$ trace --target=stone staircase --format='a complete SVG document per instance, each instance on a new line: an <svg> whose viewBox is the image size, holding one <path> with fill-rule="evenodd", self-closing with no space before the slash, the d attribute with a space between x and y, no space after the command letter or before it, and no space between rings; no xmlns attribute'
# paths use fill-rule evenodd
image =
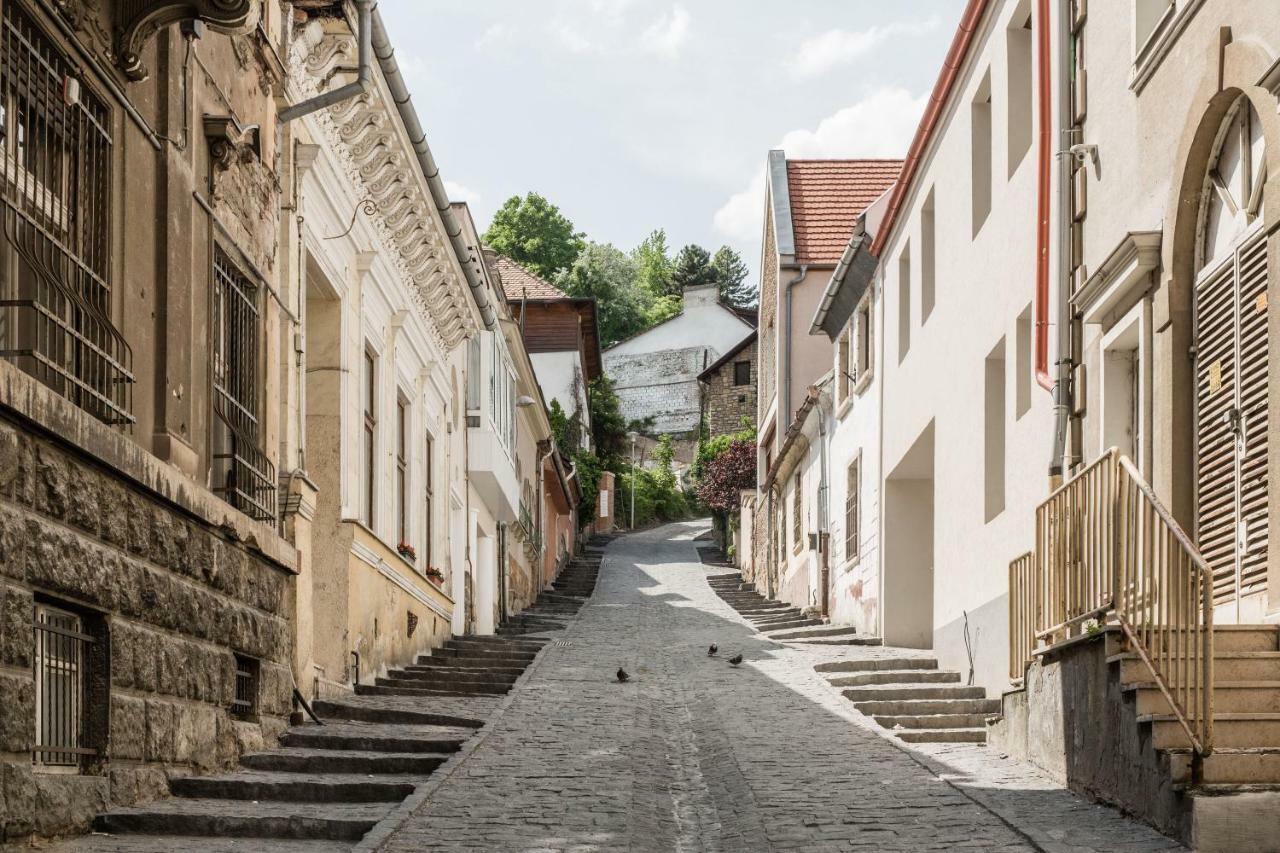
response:
<svg viewBox="0 0 1280 853"><path fill-rule="evenodd" d="M276 749L242 754L239 768L228 773L170 779L171 797L143 805L111 809L97 818L95 834L69 843L63 852L212 850L295 850L313 853L347 850L393 810L484 725L484 721L546 643L547 639L501 636L454 637L414 662L355 687L355 697L314 702L313 709L323 724L308 723L285 730ZM530 608L563 616L575 613L592 593L598 571L600 542L596 539L594 553L571 562L546 597ZM239 846L225 839L254 839Z"/></svg>
<svg viewBox="0 0 1280 853"><path fill-rule="evenodd" d="M800 609L765 597L756 591L753 584L744 582L740 573L709 575L708 582L720 598L725 601L769 639L777 641L835 645L880 645L881 639L858 633L852 626L831 624L803 613ZM715 565L707 556L703 554L703 562Z"/></svg>
<svg viewBox="0 0 1280 853"><path fill-rule="evenodd" d="M601 561L601 549L608 540L604 537L597 537L592 539L582 556L572 558L548 589L539 594L535 602L519 614L512 616L498 629L498 633L505 636L519 636L563 629L567 620L576 614L594 591Z"/></svg>
<svg viewBox="0 0 1280 853"><path fill-rule="evenodd" d="M986 698L984 688L962 685L960 672L939 669L936 659L929 657L885 657L834 661L818 664L814 669L852 702L854 707L905 742L916 743L986 743L986 718L1000 710L1000 700Z"/></svg>

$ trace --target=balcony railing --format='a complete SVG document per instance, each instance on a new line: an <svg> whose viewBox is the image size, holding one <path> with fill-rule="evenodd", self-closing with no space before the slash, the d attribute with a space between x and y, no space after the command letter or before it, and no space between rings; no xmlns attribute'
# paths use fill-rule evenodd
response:
<svg viewBox="0 0 1280 853"><path fill-rule="evenodd" d="M1052 494L1037 508L1035 552L1016 558L1010 566L1010 675L1017 680L1037 648L1073 637L1110 620L1119 625L1131 650L1141 658L1197 753L1207 756L1213 749L1213 619L1212 574L1193 543L1169 513L1129 459L1112 449Z"/></svg>

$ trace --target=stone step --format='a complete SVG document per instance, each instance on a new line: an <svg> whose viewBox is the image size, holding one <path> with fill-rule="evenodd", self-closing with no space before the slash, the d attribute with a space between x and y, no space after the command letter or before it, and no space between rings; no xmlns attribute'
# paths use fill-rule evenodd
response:
<svg viewBox="0 0 1280 853"><path fill-rule="evenodd" d="M442 659L438 660L427 657L420 659L419 663L411 664L401 668L406 672L429 671L437 671L467 673L478 675L490 674L511 676L513 680L525 671L525 667L509 666L472 666L465 662L455 662L457 659Z"/></svg>
<svg viewBox="0 0 1280 853"><path fill-rule="evenodd" d="M453 693L507 693L514 681L486 679L453 679L427 672L414 672L410 674L398 675L395 669L384 675L379 675L374 681L374 685L389 688L421 690L448 690Z"/></svg>
<svg viewBox="0 0 1280 853"><path fill-rule="evenodd" d="M255 753L246 753L241 758L241 764L248 769L294 773L319 774L429 774L448 759L448 754L417 752L397 753L374 751L314 749L287 747L280 749Z"/></svg>
<svg viewBox="0 0 1280 853"><path fill-rule="evenodd" d="M941 714L977 714L988 715L1000 713L1001 707L1000 699L948 699L946 700L871 700L854 702L853 707L864 714L870 715L901 716L911 716Z"/></svg>
<svg viewBox="0 0 1280 853"><path fill-rule="evenodd" d="M1243 785L1280 783L1280 748L1272 747L1247 748L1215 747L1214 751L1202 759L1201 772L1201 785L1237 784ZM1191 781L1192 756L1190 749L1168 750L1172 780L1176 785L1185 786Z"/></svg>
<svg viewBox="0 0 1280 853"><path fill-rule="evenodd" d="M430 668L415 666L411 668L389 670L386 678L397 681L420 682L419 686L448 685L490 685L508 687L517 680L519 674L509 670L485 669L481 670L444 667Z"/></svg>
<svg viewBox="0 0 1280 853"><path fill-rule="evenodd" d="M444 646L448 648L469 649L477 649L493 651L517 652L525 654L531 653L536 654L546 643L542 641L518 640L493 636L466 636L447 639Z"/></svg>
<svg viewBox="0 0 1280 853"><path fill-rule="evenodd" d="M971 687L954 685L898 685L867 686L843 689L842 693L848 699L855 702L874 701L944 699L985 699L985 689L978 686Z"/></svg>
<svg viewBox="0 0 1280 853"><path fill-rule="evenodd" d="M101 832L79 838L60 842L57 848L58 853L172 853L192 850L191 837L145 834L108 835ZM269 844L270 853L351 853L351 843L344 841L331 841L311 839L303 840L275 838ZM198 841L198 853L247 853L252 850L242 839L205 837Z"/></svg>
<svg viewBox="0 0 1280 853"><path fill-rule="evenodd" d="M372 752L416 752L447 753L457 751L475 730L460 727L364 724L332 722L324 725L309 724L290 728L281 736L281 746L314 749L350 750Z"/></svg>
<svg viewBox="0 0 1280 853"><path fill-rule="evenodd" d="M1251 681L1280 681L1280 651L1256 651L1252 652L1214 652L1214 685L1228 682ZM1118 663L1120 667L1120 682L1135 682L1151 680L1151 671L1136 653L1121 653L1107 658L1108 663Z"/></svg>
<svg viewBox="0 0 1280 853"><path fill-rule="evenodd" d="M814 666L814 670L821 673L840 672L855 672L889 670L937 669L937 660L933 658L921 657L902 658L898 657L884 657L882 658L864 658L820 663Z"/></svg>
<svg viewBox="0 0 1280 853"><path fill-rule="evenodd" d="M821 625L803 629L781 631L768 634L768 638L772 640L793 640L837 636L848 634L856 634L856 630L847 625L832 625L827 622Z"/></svg>
<svg viewBox="0 0 1280 853"><path fill-rule="evenodd" d="M357 841L394 807L386 803L364 803L360 804L248 801L244 802L212 799L172 798L142 806L116 809L99 816L94 825L100 831L119 833L127 832L197 836L279 838Z"/></svg>
<svg viewBox="0 0 1280 853"><path fill-rule="evenodd" d="M850 634L838 636L791 640L785 642L800 643L810 645L831 645L876 647L884 645L882 638L865 635Z"/></svg>
<svg viewBox="0 0 1280 853"><path fill-rule="evenodd" d="M352 721L367 723L423 725L479 729L485 724L481 719L427 711L380 707L357 701L319 699L312 702L312 708L322 718L339 722Z"/></svg>
<svg viewBox="0 0 1280 853"><path fill-rule="evenodd" d="M1216 685L1214 691L1214 707L1216 712L1280 713L1280 682L1223 682ZM1142 715L1171 713L1171 707L1154 681L1122 683L1122 690L1136 698L1136 713Z"/></svg>
<svg viewBox="0 0 1280 853"><path fill-rule="evenodd" d="M467 668L480 668L484 667L524 669L534 660L534 656L518 656L464 652L447 649L435 649L428 655L419 655L416 664L422 664L427 661L439 662L444 661L458 661L457 665Z"/></svg>
<svg viewBox="0 0 1280 853"><path fill-rule="evenodd" d="M455 686L419 687L402 686L374 683L376 684L355 684L355 695L360 696L413 696L426 698L433 697L463 697L483 695L488 696L500 695L491 692L475 691L468 688Z"/></svg>
<svg viewBox="0 0 1280 853"><path fill-rule="evenodd" d="M325 773L312 775L292 772L245 770L228 774L175 778L170 781L170 792L179 797L214 799L341 803L388 802L398 803L413 792L415 784L421 776L405 776Z"/></svg>
<svg viewBox="0 0 1280 853"><path fill-rule="evenodd" d="M904 741L912 743L986 743L987 732L985 728L975 729L942 729L938 730L922 729L909 729L895 730L894 735Z"/></svg>
<svg viewBox="0 0 1280 853"><path fill-rule="evenodd" d="M759 630L791 628L801 628L803 627L822 624L820 620L810 619L791 619L776 622L756 623Z"/></svg>
<svg viewBox="0 0 1280 853"><path fill-rule="evenodd" d="M1213 747L1280 747L1280 713L1214 713ZM1165 749L1190 746L1189 740L1181 725L1172 714L1140 715L1137 722L1151 726L1152 744L1158 749Z"/></svg>
<svg viewBox="0 0 1280 853"><path fill-rule="evenodd" d="M985 727L987 714L974 713L976 714L940 714L918 715L875 715L874 718L878 724L887 729L929 729L933 730L954 729L977 729Z"/></svg>
<svg viewBox="0 0 1280 853"><path fill-rule="evenodd" d="M836 687L851 687L869 685L892 684L959 683L961 679L959 672L936 670L881 670L843 675L827 676L828 683Z"/></svg>

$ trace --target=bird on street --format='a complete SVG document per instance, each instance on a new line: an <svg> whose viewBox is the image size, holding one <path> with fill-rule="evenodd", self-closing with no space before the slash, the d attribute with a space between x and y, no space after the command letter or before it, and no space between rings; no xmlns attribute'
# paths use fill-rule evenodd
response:
<svg viewBox="0 0 1280 853"><path fill-rule="evenodd" d="M727 661L733 666L737 666L743 662L743 655L739 653L731 658Z"/></svg>
<svg viewBox="0 0 1280 853"><path fill-rule="evenodd" d="M709 646L708 652L708 656L715 656L718 651L718 646L714 643Z"/></svg>
<svg viewBox="0 0 1280 853"><path fill-rule="evenodd" d="M619 667L616 674L617 681L620 683L625 683L629 681L630 676L623 668Z"/></svg>

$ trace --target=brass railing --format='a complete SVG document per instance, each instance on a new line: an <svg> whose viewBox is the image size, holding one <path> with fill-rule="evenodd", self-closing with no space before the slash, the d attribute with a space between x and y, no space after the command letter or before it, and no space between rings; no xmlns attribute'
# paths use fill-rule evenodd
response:
<svg viewBox="0 0 1280 853"><path fill-rule="evenodd" d="M1198 551L1130 461L1113 448L1053 493L1036 510L1036 551L1020 556L1010 564L1010 676L1019 680L1037 648L1073 637L1111 620L1120 626L1131 649L1142 659L1198 754L1206 755L1212 750L1213 685L1212 575Z"/></svg>

